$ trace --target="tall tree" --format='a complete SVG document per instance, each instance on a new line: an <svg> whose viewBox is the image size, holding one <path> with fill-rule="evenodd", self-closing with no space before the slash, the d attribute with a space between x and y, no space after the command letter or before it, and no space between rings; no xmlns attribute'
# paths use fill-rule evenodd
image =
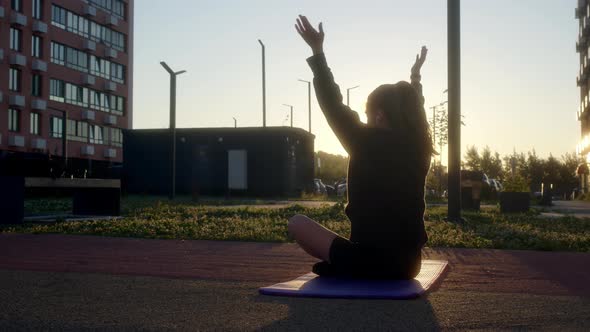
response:
<svg viewBox="0 0 590 332"><path fill-rule="evenodd" d="M321 151L315 153L315 176L322 179L325 184L332 184L336 181L346 177L347 175L348 157L337 155L331 154ZM318 167L318 158L320 161L320 167Z"/></svg>
<svg viewBox="0 0 590 332"><path fill-rule="evenodd" d="M496 151L493 155L490 149L487 145L483 151L480 160L480 170L484 172L489 178L498 179L502 178L502 161L499 154Z"/></svg>
<svg viewBox="0 0 590 332"><path fill-rule="evenodd" d="M464 167L469 170L481 170L481 158L479 154L478 149L474 146L468 146L468 147L465 153L464 163Z"/></svg>

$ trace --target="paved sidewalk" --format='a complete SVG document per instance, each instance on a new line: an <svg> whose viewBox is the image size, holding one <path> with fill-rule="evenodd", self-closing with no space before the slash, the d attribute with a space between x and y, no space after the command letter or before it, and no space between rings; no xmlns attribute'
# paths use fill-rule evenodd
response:
<svg viewBox="0 0 590 332"><path fill-rule="evenodd" d="M306 330L477 329L590 329L590 254L578 253L427 248L423 255L428 259L447 259L450 263L450 270L439 288L427 297L412 301L336 300L282 298L258 295L258 287L293 278L308 272L315 259L307 256L296 244L202 241L155 240L54 235L0 235L0 330L54 329L59 330L109 329L146 330Z"/></svg>
<svg viewBox="0 0 590 332"><path fill-rule="evenodd" d="M578 218L590 218L590 202L584 201L563 201L554 201L552 206L546 208L554 213L562 216L567 215L571 215Z"/></svg>

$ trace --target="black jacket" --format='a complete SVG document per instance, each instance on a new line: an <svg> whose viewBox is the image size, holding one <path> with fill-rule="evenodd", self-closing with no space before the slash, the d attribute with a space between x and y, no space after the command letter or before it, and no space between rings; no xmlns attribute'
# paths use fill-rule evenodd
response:
<svg viewBox="0 0 590 332"><path fill-rule="evenodd" d="M416 250L423 247L427 240L423 217L425 208L424 193L425 180L430 164L430 160L424 160L423 155L418 149L421 144L414 144L392 130L380 128L371 128L360 122L358 114L342 103L342 96L329 68L324 54L319 54L306 59L314 74L314 87L319 104L330 126L350 156L348 168L348 203L345 211L351 222L351 241L381 248ZM421 83L416 81L412 83L423 102Z"/></svg>

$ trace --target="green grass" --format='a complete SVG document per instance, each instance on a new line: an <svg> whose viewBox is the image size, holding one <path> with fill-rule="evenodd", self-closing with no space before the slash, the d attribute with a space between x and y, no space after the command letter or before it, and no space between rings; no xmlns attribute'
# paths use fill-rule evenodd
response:
<svg viewBox="0 0 590 332"><path fill-rule="evenodd" d="M150 197L130 197L123 200L123 219L107 221L65 221L48 224L25 223L21 225L1 226L0 233L32 233L37 234L50 233L169 239L193 239L280 242L290 242L287 233L287 219L295 214L305 214L325 226L344 236L349 236L350 225L343 211L344 206L341 202L333 206L324 206L320 208L308 208L296 205L285 208L259 208L255 205L247 207L218 207L191 203L188 198L169 203L166 199ZM556 219L544 219L539 216L539 211L535 210L525 214L500 214L497 208L484 209L480 212L465 212L466 222L462 224L445 223L446 207L438 206L427 209L426 220L426 229L429 236L428 247L486 248L590 252L590 219L579 219L568 216ZM70 203L68 199L59 200L27 200L28 212L67 209Z"/></svg>

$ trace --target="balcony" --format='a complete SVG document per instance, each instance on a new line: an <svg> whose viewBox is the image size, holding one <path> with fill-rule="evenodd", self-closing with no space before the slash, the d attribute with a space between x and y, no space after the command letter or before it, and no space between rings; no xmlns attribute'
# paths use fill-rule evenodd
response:
<svg viewBox="0 0 590 332"><path fill-rule="evenodd" d="M11 19L11 24L15 25L26 26L27 24L27 17L20 13L16 12L12 12Z"/></svg>
<svg viewBox="0 0 590 332"><path fill-rule="evenodd" d="M9 98L9 105L12 106L21 107L25 107L25 97L21 95L10 95Z"/></svg>
<svg viewBox="0 0 590 332"><path fill-rule="evenodd" d="M37 71L47 72L47 63L44 61L38 59L34 59L32 62L32 70Z"/></svg>
<svg viewBox="0 0 590 332"><path fill-rule="evenodd" d="M117 89L117 84L113 82L107 81L104 85L104 89L107 91L115 92Z"/></svg>
<svg viewBox="0 0 590 332"><path fill-rule="evenodd" d="M81 149L81 154L84 156L90 156L94 155L95 151L94 146L86 145L88 146L82 146Z"/></svg>
<svg viewBox="0 0 590 332"><path fill-rule="evenodd" d="M94 17L97 15L97 11L95 7L88 5L84 5L83 12L84 15L90 17Z"/></svg>
<svg viewBox="0 0 590 332"><path fill-rule="evenodd" d="M24 136L16 135L9 135L8 138L8 145L12 147L25 147L25 138Z"/></svg>
<svg viewBox="0 0 590 332"><path fill-rule="evenodd" d="M104 157L107 158L116 158L117 154L116 151L117 153L116 149L109 148L104 150Z"/></svg>
<svg viewBox="0 0 590 332"><path fill-rule="evenodd" d="M119 22L118 18L113 15L107 15L106 24L112 26L118 26Z"/></svg>
<svg viewBox="0 0 590 332"><path fill-rule="evenodd" d="M84 40L83 43L83 49L86 50L92 51L96 51L96 43L94 41L88 40Z"/></svg>
<svg viewBox="0 0 590 332"><path fill-rule="evenodd" d="M105 48L105 57L113 59L116 59L118 55L117 51L114 49L110 48L106 47L108 48Z"/></svg>
<svg viewBox="0 0 590 332"><path fill-rule="evenodd" d="M48 30L47 24L43 22L34 20L32 26L33 32L43 33L47 33L47 28Z"/></svg>
<svg viewBox="0 0 590 332"><path fill-rule="evenodd" d="M34 149L41 150L45 150L47 147L47 142L45 139L37 138L36 138L31 140L31 148Z"/></svg>
<svg viewBox="0 0 590 332"><path fill-rule="evenodd" d="M31 103L31 108L35 110L39 110L42 111L46 110L47 106L47 102L45 100L37 99L33 99Z"/></svg>
<svg viewBox="0 0 590 332"><path fill-rule="evenodd" d="M94 121L95 119L95 112L90 110L84 110L83 112L82 110L81 116L83 120L90 120Z"/></svg>
<svg viewBox="0 0 590 332"><path fill-rule="evenodd" d="M26 66L26 58L24 55L18 54L11 54L10 57L10 64L13 65L22 66L22 67Z"/></svg>
<svg viewBox="0 0 590 332"><path fill-rule="evenodd" d="M96 84L96 81L94 76L88 74L84 74L83 77L83 84L88 86L92 86Z"/></svg>
<svg viewBox="0 0 590 332"><path fill-rule="evenodd" d="M112 125L116 126L117 124L117 117L114 115L109 115L104 118L104 123L108 125Z"/></svg>

